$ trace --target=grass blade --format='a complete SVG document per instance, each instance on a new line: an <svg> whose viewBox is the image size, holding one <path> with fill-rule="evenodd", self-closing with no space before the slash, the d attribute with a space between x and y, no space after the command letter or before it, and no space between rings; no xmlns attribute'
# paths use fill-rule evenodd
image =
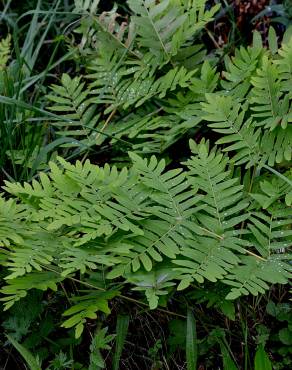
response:
<svg viewBox="0 0 292 370"><path fill-rule="evenodd" d="M186 344L186 354L187 366L187 370L196 370L197 366L197 362L198 352L197 343L196 322L194 316L191 310L189 309L188 308L187 317L187 323Z"/></svg>
<svg viewBox="0 0 292 370"><path fill-rule="evenodd" d="M222 340L219 341L220 345L223 362L223 369L226 370L238 370L238 369L231 356L227 347Z"/></svg>
<svg viewBox="0 0 292 370"><path fill-rule="evenodd" d="M23 346L11 337L8 335L6 335L8 339L10 342L20 354L24 359L31 370L41 370L41 368L38 363L34 356L32 355L30 351L29 351Z"/></svg>
<svg viewBox="0 0 292 370"><path fill-rule="evenodd" d="M117 319L116 330L116 340L115 351L113 361L113 370L117 370L119 369L119 365L120 359L124 345L128 330L129 322L129 316L127 315L119 315Z"/></svg>

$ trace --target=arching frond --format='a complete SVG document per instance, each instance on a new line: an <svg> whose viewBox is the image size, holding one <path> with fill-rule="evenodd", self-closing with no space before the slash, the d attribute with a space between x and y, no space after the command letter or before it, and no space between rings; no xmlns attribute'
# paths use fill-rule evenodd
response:
<svg viewBox="0 0 292 370"><path fill-rule="evenodd" d="M72 138L72 142L68 144L63 144L67 147L80 147L84 150L97 143L95 140L97 134L95 130L98 124L99 116L96 111L96 105L90 99L90 91L85 87L85 83L81 81L80 77L71 78L68 74L63 74L61 81L62 85L52 85L52 93L46 96L54 104L48 108L59 115L60 119L51 123L56 127L56 134L62 136Z"/></svg>
<svg viewBox="0 0 292 370"><path fill-rule="evenodd" d="M266 55L263 59L263 66L257 70L257 75L252 78L251 82L253 86L251 102L252 104L251 108L255 113L252 114L256 119L257 124L273 130L275 127L280 126L285 129L291 118L291 98L288 94L284 94L281 75L279 69Z"/></svg>
<svg viewBox="0 0 292 370"><path fill-rule="evenodd" d="M243 98L250 94L251 87L251 78L256 75L256 70L260 65L262 60L263 48L256 47L256 46L245 48L243 46L235 50L235 54L233 57L225 56L225 66L224 77L226 78L221 81L221 84L226 93L234 96L238 98Z"/></svg>

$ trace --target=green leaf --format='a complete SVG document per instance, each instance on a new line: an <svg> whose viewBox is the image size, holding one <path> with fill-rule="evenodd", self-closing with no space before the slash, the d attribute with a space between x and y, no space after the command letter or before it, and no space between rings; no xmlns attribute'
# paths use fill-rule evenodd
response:
<svg viewBox="0 0 292 370"><path fill-rule="evenodd" d="M11 343L21 355L23 357L30 369L31 370L41 370L41 368L36 358L32 355L30 351L28 350L22 345L13 339L11 336L7 335L6 335L8 339Z"/></svg>
<svg viewBox="0 0 292 370"><path fill-rule="evenodd" d="M188 308L187 317L187 322L186 343L186 354L187 366L187 370L195 370L197 369L198 349L197 337L196 328L196 322L193 313L190 308L189 310Z"/></svg>
<svg viewBox="0 0 292 370"><path fill-rule="evenodd" d="M110 350L112 346L108 343L111 343L115 336L113 335L107 335L108 328L106 327L97 330L93 338L92 339L90 346L90 360L89 369L87 370L95 370L103 368L105 368L105 362L102 355L101 350Z"/></svg>
<svg viewBox="0 0 292 370"><path fill-rule="evenodd" d="M286 193L285 201L287 206L291 206L292 204L292 191L290 191L287 195Z"/></svg>
<svg viewBox="0 0 292 370"><path fill-rule="evenodd" d="M259 346L256 352L254 364L255 368L255 370L272 370L272 364L263 346L264 345L259 345Z"/></svg>
<svg viewBox="0 0 292 370"><path fill-rule="evenodd" d="M262 41L262 37L260 33L256 30L254 31L253 32L253 47L256 48L261 49L263 46Z"/></svg>
<svg viewBox="0 0 292 370"><path fill-rule="evenodd" d="M279 332L279 338L282 343L288 346L291 346L292 344L292 330L291 330L288 328L282 328Z"/></svg>
<svg viewBox="0 0 292 370"><path fill-rule="evenodd" d="M240 295L240 291L239 293L237 290L233 290L235 291L232 291L226 295L228 296L224 297L228 300L233 300L237 299Z"/></svg>
<svg viewBox="0 0 292 370"><path fill-rule="evenodd" d="M129 316L127 315L118 315L117 319L116 330L116 339L115 350L113 360L113 370L119 370L119 366L120 360L128 330L129 322Z"/></svg>
<svg viewBox="0 0 292 370"><path fill-rule="evenodd" d="M283 36L283 44L287 44L291 41L292 37L292 25L288 25L285 32Z"/></svg>
<svg viewBox="0 0 292 370"><path fill-rule="evenodd" d="M272 54L276 54L278 50L277 36L276 33L275 29L271 26L270 26L268 34L268 37L269 47L272 53Z"/></svg>
<svg viewBox="0 0 292 370"><path fill-rule="evenodd" d="M235 308L233 302L231 302L228 300L224 299L222 303L219 304L219 307L224 315L226 315L229 319L234 321L235 319Z"/></svg>
<svg viewBox="0 0 292 370"><path fill-rule="evenodd" d="M223 360L223 366L224 370L239 370L232 358L230 354L228 349L221 338L219 339L218 339L220 344L221 352Z"/></svg>

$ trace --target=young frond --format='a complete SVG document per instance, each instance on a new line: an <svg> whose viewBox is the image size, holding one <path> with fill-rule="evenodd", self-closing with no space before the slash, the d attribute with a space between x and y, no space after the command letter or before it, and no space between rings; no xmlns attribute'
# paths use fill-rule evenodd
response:
<svg viewBox="0 0 292 370"><path fill-rule="evenodd" d="M225 79L220 82L225 92L241 99L249 95L251 88L251 79L256 73L257 68L259 67L262 59L263 49L254 46L252 47L244 48L243 45L240 49L236 49L233 57L225 56L225 65L226 71L224 71L224 75Z"/></svg>
<svg viewBox="0 0 292 370"><path fill-rule="evenodd" d="M178 291L186 288L194 281L201 283L206 279L212 282L222 279L232 268L240 262L240 258L220 240L210 237L197 237L194 239L188 239L186 246L182 248L179 256L171 262L180 267L175 267L174 270L181 274L179 276L180 283L178 286ZM230 239L229 242L233 242Z"/></svg>
<svg viewBox="0 0 292 370"><path fill-rule="evenodd" d="M147 1L143 0L128 0L129 7L135 14L132 18L138 37L138 45L143 48L148 49L155 59L162 65L170 61L187 43L196 33L203 29L206 24L213 19L214 14L219 10L218 4L209 10L205 10L206 0L195 1L188 1L184 2L173 0L164 0L158 3L154 0Z"/></svg>
<svg viewBox="0 0 292 370"><path fill-rule="evenodd" d="M249 167L259 162L260 158L259 147L259 143L260 129L255 129L252 120L246 118L246 107L237 102L236 99L230 96L222 96L215 94L206 94L207 103L202 103L202 107L204 112L204 119L210 122L209 125L214 131L223 135L216 143L226 145L223 150L227 152L237 152L233 158L233 161L238 165L247 163Z"/></svg>
<svg viewBox="0 0 292 370"><path fill-rule="evenodd" d="M108 301L114 297L119 294L119 292L113 291L102 292L98 291L90 291L87 295L83 295L80 297L77 296L72 298L72 303L77 302L73 305L63 313L63 316L70 317L63 322L62 327L69 328L75 327L75 337L79 338L83 331L85 322L87 318L92 319L97 319L97 311L100 311L106 314L110 314L110 309L108 305Z"/></svg>
<svg viewBox="0 0 292 370"><path fill-rule="evenodd" d="M237 254L245 253L244 247L248 246L248 242L239 237L245 232L234 229L248 218L248 213L242 212L247 208L248 204L243 198L241 190L242 186L238 184L238 179L230 177L230 171L226 170L227 163L227 159L220 153L214 151L208 152L208 145L202 142L198 145L192 142L191 147L194 154L186 163L189 169L188 176L188 180L198 191L198 193L203 195L199 205L201 208L194 216L198 223L197 236L188 238L186 245L181 249L180 256L185 257L182 259L178 257L171 262L181 267L175 269L181 273L179 289L184 289L194 280L201 282L207 279L213 282L223 278L234 266L240 262L240 258Z"/></svg>
<svg viewBox="0 0 292 370"><path fill-rule="evenodd" d="M184 244L184 240L187 236L191 236L192 231L196 229L196 225L191 220L191 216L199 210L196 206L201 197L196 195L196 191L191 189L187 181L185 181L185 175L181 173L181 170L171 170L164 173L165 167L165 163L162 159L159 163L154 156L148 162L131 152L131 157L134 163L134 169L138 172L142 186L142 192L145 191L151 202L148 209L151 214L150 218L141 222L143 234L134 238L132 242L130 238L129 243L133 243L133 247L131 250L130 261L133 271L137 271L141 265L148 271L152 270L153 261L161 262L164 256L170 258L174 258Z"/></svg>
<svg viewBox="0 0 292 370"><path fill-rule="evenodd" d="M65 147L80 147L84 150L93 145L98 143L95 139L97 135L96 130L98 124L99 116L96 111L96 105L90 98L90 90L85 87L85 83L81 81L80 77L71 78L68 74L63 74L61 81L62 85L51 85L52 93L46 96L53 104L49 109L60 116L60 120L53 121L52 124L56 129L57 135L70 138L72 140L69 144L64 144Z"/></svg>
<svg viewBox="0 0 292 370"><path fill-rule="evenodd" d="M259 254L265 258L267 258L276 253L280 258L279 254L285 254L291 246L292 242L292 233L289 228L292 213L291 210L282 208L279 210L272 210L268 216L258 212L253 213L249 220L248 227L251 231L251 235L250 239L253 245Z"/></svg>
<svg viewBox="0 0 292 370"><path fill-rule="evenodd" d="M180 30L187 19L187 15L184 13L183 8L179 3L168 0L164 0L157 4L154 0L147 1L143 0L128 0L129 8L136 14L132 18L135 25L138 38L138 44L142 47L150 50L151 53L162 63L170 60L171 56L176 54L176 49L174 49L173 40L177 40L177 35Z"/></svg>
<svg viewBox="0 0 292 370"><path fill-rule="evenodd" d="M230 171L226 168L228 160L222 153L213 151L208 152L208 147L203 141L197 146L193 141L191 145L194 155L186 163L189 169L188 178L192 185L200 190L204 194L202 200L204 204L203 209L195 216L205 229L215 236L222 236L224 232L243 222L247 218L247 214L241 214L244 209L248 206L248 202L243 200L242 191L243 186L239 184L238 178L232 178Z"/></svg>
<svg viewBox="0 0 292 370"><path fill-rule="evenodd" d="M57 292L57 284L65 279L63 277L53 272L42 271L40 272L32 272L23 276L12 279L7 281L8 285L6 285L2 288L0 292L5 296L1 298L0 297L0 301L4 302L4 310L8 310L13 304L26 296L28 291L32 289L36 289L44 291L50 289Z"/></svg>
<svg viewBox="0 0 292 370"><path fill-rule="evenodd" d="M5 265L10 273L5 279L14 279L17 277L22 276L33 271L34 270L41 271L43 270L43 266L50 265L58 251L60 249L59 244L62 240L61 238L56 238L56 236L52 234L44 232L39 232L26 239L20 244L16 244L13 248L9 255L9 258Z"/></svg>
<svg viewBox="0 0 292 370"><path fill-rule="evenodd" d="M256 118L256 124L272 130L278 126L281 126L284 130L292 119L291 116L291 97L286 92L284 93L282 78L279 69L276 64L271 62L271 61L266 55L263 59L263 64L257 71L257 75L251 78L252 86L253 84L251 102L252 104L251 109L255 112L252 116Z"/></svg>
<svg viewBox="0 0 292 370"><path fill-rule="evenodd" d="M5 200L0 196L0 249L0 259L6 258L5 254L3 247L9 247L16 243L21 244L23 241L23 237L26 233L25 225L23 223L27 215L23 206L17 204L14 199Z"/></svg>
<svg viewBox="0 0 292 370"><path fill-rule="evenodd" d="M242 295L246 295L251 294L257 296L259 293L262 294L269 288L269 284L287 284L292 272L291 265L281 258L281 256L273 255L264 260L250 256L242 257L242 264L235 267L231 272L223 281L225 283L233 287L230 292L226 297L228 299L235 299Z"/></svg>

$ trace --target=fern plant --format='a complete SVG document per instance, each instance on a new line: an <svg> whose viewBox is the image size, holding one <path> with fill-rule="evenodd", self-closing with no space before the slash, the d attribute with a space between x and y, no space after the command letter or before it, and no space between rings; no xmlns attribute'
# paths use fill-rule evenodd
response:
<svg viewBox="0 0 292 370"><path fill-rule="evenodd" d="M62 326L67 329L74 328L76 338L80 337L88 320L94 320L111 312L111 301L115 299L136 300L127 296L127 287L144 294L152 310L171 295L205 282L224 285L226 289L225 300L233 300L243 295L264 293L273 284L287 284L291 275L291 176L290 165L292 152L291 103L291 57L292 39L286 36L279 50L274 32L270 31L269 50L262 47L259 34L255 33L253 46L237 50L234 57L224 59L226 72L217 71L214 65L215 58L208 57L200 44L195 43L207 23L214 18L218 6L206 10L206 0L193 1L167 0L160 1L128 0L132 16L127 20L117 13L117 9L97 15L99 1L75 1L75 13L82 18L75 32L82 37L80 43L71 45L84 73L76 77L63 74L60 85L54 83L47 97L53 131L66 156L74 156L100 146L110 145L115 150L121 150L121 143L131 149L127 158L121 158L130 165L108 163L100 166L86 160L87 153L74 164L60 157L29 183L6 182L0 200L0 263L3 268L4 283L0 293L5 309L9 309L34 289L55 292L69 282L78 283L79 294L69 294L62 314L64 319ZM180 139L191 136L195 139L190 141L191 155L180 164L158 157ZM111 340L103 329L92 341L92 364L102 367L103 361L99 352Z"/></svg>
<svg viewBox="0 0 292 370"><path fill-rule="evenodd" d="M263 166L267 164L273 167L275 163L280 164L291 160L291 90L289 83L291 79L291 55L290 51L292 43L291 37L282 46L276 54L266 52L260 54L257 43L252 49L241 49L241 54L237 54L233 62L235 66L240 65L244 70L247 66L241 60L247 60L253 51L255 55L261 55L258 62L260 64L258 69L248 70L244 83L235 84L236 80L240 81L236 67L231 67L229 60L227 65L230 71L234 71L234 78L230 72L226 73L226 77L229 81L223 83L223 89L206 96L207 101L202 103L203 118L209 122L209 127L223 136L216 141L220 145L224 145L224 151L235 153L233 160L238 165L244 164L248 167L258 165Z"/></svg>
<svg viewBox="0 0 292 370"><path fill-rule="evenodd" d="M3 244L1 261L7 272L6 279L7 285L2 288L3 300L7 309L27 294L30 289L56 289L56 285L65 279L70 279L78 272L85 277L93 271L101 271L110 280L119 278L132 285L135 290L144 290L151 307L155 308L159 302L159 296L167 294L174 289L184 290L194 281L201 283L206 279L212 282L220 281L232 287L226 298L233 299L241 295L250 293L256 295L263 292L272 283L286 283L291 275L288 250L291 243L291 233L289 221L291 214L284 204L279 208L271 208L271 218L259 213L255 200L246 194L240 180L232 175L232 170L227 168L228 158L217 150L210 150L208 144L203 141L199 144L191 143L193 156L186 164L189 170L175 169L166 171L164 160L158 161L154 156L149 160L143 159L134 153L130 153L133 164L132 168L119 170L115 167L91 165L89 161L73 165L59 158L60 167L52 162L49 175L41 174L39 182L35 180L32 184L6 183L5 190L18 199L21 203L14 203L15 212L4 212L3 218L7 218L11 237L8 244ZM97 309L109 314L108 300L119 294L119 289L100 292L90 291L84 296L72 300L73 306L63 313L70 317L62 324L67 328L75 326L77 337L81 335L86 318L95 318ZM10 206L11 200L3 203L3 210ZM6 239L6 234L2 239L2 244Z"/></svg>
<svg viewBox="0 0 292 370"><path fill-rule="evenodd" d="M160 153L177 141L200 122L200 117L196 109L196 102L204 100L204 92L212 92L216 85L216 73L207 62L203 64L206 53L201 44L194 44L194 40L198 40L206 24L212 20L220 5L206 9L206 0L195 1L165 0L160 2L139 0L127 2L132 15L129 19L124 19L115 8L98 16L93 16L98 10L98 2L76 2L76 12L82 13L81 25L74 31L82 36L81 43L69 46L75 53L75 58L83 62L85 69L84 78L74 78L64 75L61 80L62 86L53 85L51 94L47 96L52 103L50 107L59 117L53 124L56 128L56 134L69 138L66 146L84 151L104 145L110 140L111 144L119 144L123 141L136 152ZM181 112L177 113L168 108L175 103ZM145 110L151 113L143 123L140 117L145 115ZM64 92L64 82L67 90L71 85L72 92ZM74 94L73 101L68 95ZM144 151L141 144L142 140L145 146ZM66 126L66 130L61 129Z"/></svg>
<svg viewBox="0 0 292 370"><path fill-rule="evenodd" d="M52 94L47 95L47 99L58 104L49 108L54 112L63 113L64 121L58 120L53 123L57 130L57 134L62 137L66 137L70 136L72 138L72 142L63 144L65 147L74 146L80 147L87 148L93 145L92 142L98 145L98 139L96 143L95 139L98 134L92 130L97 127L99 116L96 111L96 105L89 98L90 91L83 91L85 83L82 83L80 78L76 77L72 79L67 74L63 74L62 79L62 86L54 85L52 87Z"/></svg>

